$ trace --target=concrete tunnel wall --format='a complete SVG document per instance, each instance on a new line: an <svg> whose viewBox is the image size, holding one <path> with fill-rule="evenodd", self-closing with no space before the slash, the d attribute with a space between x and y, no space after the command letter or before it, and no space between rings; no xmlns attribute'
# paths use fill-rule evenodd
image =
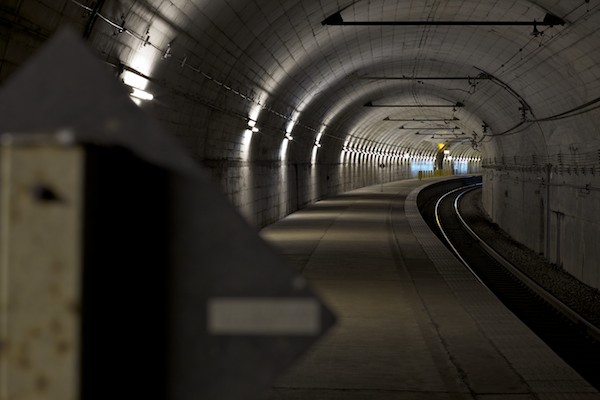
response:
<svg viewBox="0 0 600 400"><path fill-rule="evenodd" d="M154 94L154 100L140 103L213 177L252 226L259 228L317 200L353 188L414 176L416 169L430 169L441 150L449 150L443 166L466 172L484 172L484 207L494 221L514 237L594 287L600 287L600 258L595 241L600 231L599 205L600 141L597 125L600 115L596 107L600 97L600 5L593 1L410 1L383 0L351 2L266 0L262 1L148 0L135 2L126 0L7 0L0 6L0 83L5 81L60 27L68 25L79 31L116 79ZM413 27L333 26L321 23L339 11L345 21L536 21L536 26L417 26ZM548 14L560 18L564 24L542 25ZM427 80L453 76L465 79Z"/></svg>
<svg viewBox="0 0 600 400"><path fill-rule="evenodd" d="M549 261L564 268L574 276L594 287L599 287L600 280L598 264L600 257L600 248L598 244L598 235L600 228L596 215L600 209L600 195L596 189L600 183L597 169L575 166L544 166L508 168L503 166L489 167L484 171L484 204L485 208L494 221L518 241L545 256ZM550 185L548 185L548 171L550 171Z"/></svg>

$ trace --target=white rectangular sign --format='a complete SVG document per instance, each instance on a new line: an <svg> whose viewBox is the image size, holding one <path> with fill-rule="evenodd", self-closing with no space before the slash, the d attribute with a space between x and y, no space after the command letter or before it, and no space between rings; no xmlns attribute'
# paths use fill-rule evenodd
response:
<svg viewBox="0 0 600 400"><path fill-rule="evenodd" d="M218 335L318 335L320 331L320 305L314 298L260 298L220 297L210 299L207 304L207 330L209 334Z"/></svg>

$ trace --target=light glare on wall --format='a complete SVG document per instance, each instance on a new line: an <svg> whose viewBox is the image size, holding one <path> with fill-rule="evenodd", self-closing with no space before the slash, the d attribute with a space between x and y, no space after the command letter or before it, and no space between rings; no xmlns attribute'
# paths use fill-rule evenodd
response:
<svg viewBox="0 0 600 400"><path fill-rule="evenodd" d="M318 147L316 146L314 146L312 151L311 158L311 163L312 165L316 164L316 160Z"/></svg>
<svg viewBox="0 0 600 400"><path fill-rule="evenodd" d="M287 137L283 139L280 150L280 158L282 161L286 160L287 150L290 139L288 139Z"/></svg>
<svg viewBox="0 0 600 400"><path fill-rule="evenodd" d="M320 141L322 136L322 132L319 132L315 140L314 147L319 148L321 147L321 145Z"/></svg>
<svg viewBox="0 0 600 400"><path fill-rule="evenodd" d="M242 142L245 147L249 145L252 137L252 131L247 129L246 131L245 129L243 136L243 140Z"/></svg>

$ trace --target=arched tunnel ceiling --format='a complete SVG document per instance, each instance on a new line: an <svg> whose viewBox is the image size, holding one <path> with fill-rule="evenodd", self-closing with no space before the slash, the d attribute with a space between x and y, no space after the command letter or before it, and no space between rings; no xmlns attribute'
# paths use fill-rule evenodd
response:
<svg viewBox="0 0 600 400"><path fill-rule="evenodd" d="M106 61L123 65L149 77L159 103L161 91L167 86L214 109L257 120L274 149L287 132L296 138L296 158L308 157L316 138L321 136L323 161L336 160L344 147L354 145L383 151L402 152L413 149L434 153L437 141L449 141L462 155L546 153L571 141L599 145L593 121L596 113L558 123L550 118L594 101L600 92L599 9L598 1L573 0L422 1L370 0L343 1L247 0L105 0L90 39ZM542 23L547 13L564 20L564 25L546 26L453 26L425 25L403 26L325 26L322 21L339 12L344 21L517 21ZM211 113L205 113L207 131L196 135L218 136L221 132ZM435 121L416 121L412 126L397 120L443 119L455 129L435 131ZM91 8L92 4L66 0L64 8ZM366 107L369 102L375 105L401 105L407 107Z"/></svg>

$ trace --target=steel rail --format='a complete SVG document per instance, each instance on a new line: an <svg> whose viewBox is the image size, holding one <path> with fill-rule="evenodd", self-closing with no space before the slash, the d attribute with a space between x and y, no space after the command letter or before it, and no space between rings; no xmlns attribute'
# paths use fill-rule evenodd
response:
<svg viewBox="0 0 600 400"><path fill-rule="evenodd" d="M463 190L470 187L479 185L481 184L476 184L454 189L446 193L437 200L435 206L434 211L435 221L438 228L446 241L456 256L466 267L477 280L488 290L495 295L494 293L483 281L475 272L464 258L460 254L456 248L443 228L441 222L439 207L442 201L448 196L458 191Z"/></svg>
<svg viewBox="0 0 600 400"><path fill-rule="evenodd" d="M463 195L477 188L472 187L468 189L462 188L459 189L465 189L463 193L459 194L454 201L454 209L462 225L472 238L478 242L487 253L516 277L531 290L542 298L554 308L570 320L577 325L585 328L586 333L600 340L600 329L594 325L566 304L552 294L511 263L488 244L479 236L475 232L467 223L460 212L459 207L459 202ZM472 186L482 186L477 184Z"/></svg>

